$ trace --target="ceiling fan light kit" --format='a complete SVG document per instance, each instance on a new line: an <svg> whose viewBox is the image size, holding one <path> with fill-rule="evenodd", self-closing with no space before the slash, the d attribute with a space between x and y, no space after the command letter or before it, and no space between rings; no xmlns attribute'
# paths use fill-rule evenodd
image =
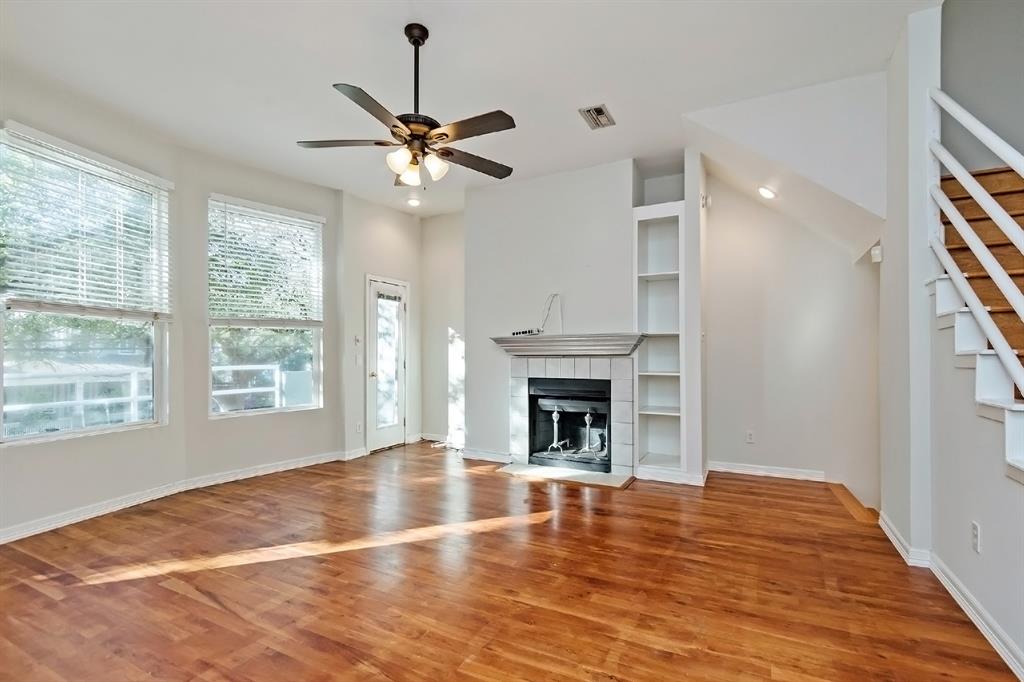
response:
<svg viewBox="0 0 1024 682"><path fill-rule="evenodd" d="M412 163L400 174L399 179L402 183L408 186L416 186L420 185L421 179L419 165L415 163Z"/></svg>
<svg viewBox="0 0 1024 682"><path fill-rule="evenodd" d="M508 177L514 170L510 167L445 145L456 141L513 128L515 124L514 119L504 111L498 110L441 126L433 117L419 113L419 49L427 40L429 32L422 24L412 23L405 26L405 35L414 49L414 80L413 113L394 115L360 88L349 84L336 84L332 86L386 126L393 140L334 140L300 141L297 145L306 148L350 147L365 146L398 147L385 156L387 167L396 175L396 185L418 186L421 181L420 167L425 167L433 182L441 180L449 170L449 162L500 179Z"/></svg>

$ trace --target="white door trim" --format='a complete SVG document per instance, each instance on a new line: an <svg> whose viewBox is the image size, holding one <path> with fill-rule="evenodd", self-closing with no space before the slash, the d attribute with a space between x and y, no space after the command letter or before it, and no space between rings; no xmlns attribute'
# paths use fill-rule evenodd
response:
<svg viewBox="0 0 1024 682"><path fill-rule="evenodd" d="M409 404L407 388L408 360L408 305L412 295L410 282L395 278L366 273L364 288L364 342L362 374L364 405L363 415L364 419L364 448L366 452L370 452L369 436L371 429L370 408L371 397L368 388L368 375L370 364L370 334L377 332L370 329L371 321L371 284L375 282L397 286L404 287L406 294L406 313L404 317L405 337L401 346L402 350L402 359L405 369L402 373L402 382L401 389L406 397L403 430L403 444L407 439L408 434L407 425L407 416Z"/></svg>

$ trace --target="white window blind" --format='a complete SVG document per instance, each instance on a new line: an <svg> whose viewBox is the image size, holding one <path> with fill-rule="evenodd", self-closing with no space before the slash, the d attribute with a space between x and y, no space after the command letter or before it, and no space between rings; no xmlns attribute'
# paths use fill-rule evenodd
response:
<svg viewBox="0 0 1024 682"><path fill-rule="evenodd" d="M0 134L0 294L9 308L108 313L132 317L168 317L171 311L171 265L168 239L168 192L153 179L141 177L6 127Z"/></svg>
<svg viewBox="0 0 1024 682"><path fill-rule="evenodd" d="M209 201L208 281L209 315L213 320L288 321L322 322L322 226L320 220L266 210L215 196Z"/></svg>

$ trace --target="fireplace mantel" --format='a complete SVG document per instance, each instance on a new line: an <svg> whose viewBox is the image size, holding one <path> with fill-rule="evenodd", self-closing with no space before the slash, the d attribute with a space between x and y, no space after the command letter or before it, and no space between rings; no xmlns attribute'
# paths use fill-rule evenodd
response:
<svg viewBox="0 0 1024 682"><path fill-rule="evenodd" d="M530 335L499 337L492 337L492 340L509 354L515 356L630 356L646 338L645 334L629 332L625 333L566 335Z"/></svg>

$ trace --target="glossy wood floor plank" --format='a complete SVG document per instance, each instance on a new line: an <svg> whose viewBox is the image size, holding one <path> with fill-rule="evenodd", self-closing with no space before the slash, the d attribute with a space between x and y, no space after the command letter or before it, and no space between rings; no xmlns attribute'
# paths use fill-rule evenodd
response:
<svg viewBox="0 0 1024 682"><path fill-rule="evenodd" d="M712 473L705 489L644 482L619 490L527 481L495 473L496 465L468 460L419 444L344 463L332 463L179 494L0 547L0 681L201 680L207 682L280 680L787 680L1010 680L1010 672L931 574L905 566L876 524L856 520L826 484Z"/></svg>

